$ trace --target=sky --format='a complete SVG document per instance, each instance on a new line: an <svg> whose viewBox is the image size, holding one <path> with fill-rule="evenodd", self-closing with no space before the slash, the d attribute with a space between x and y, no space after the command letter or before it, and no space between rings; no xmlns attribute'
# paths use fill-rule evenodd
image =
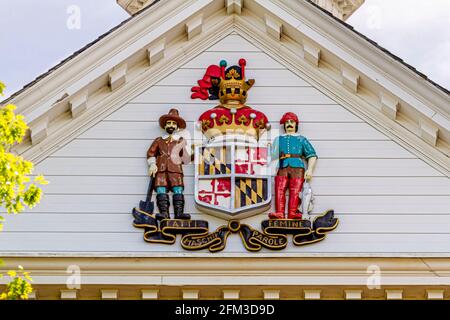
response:
<svg viewBox="0 0 450 320"><path fill-rule="evenodd" d="M0 0L0 78L7 86L4 98L9 96L68 56L127 18L128 14L113 0L13 0ZM356 29L410 64L433 80L446 88L450 88L450 0L366 0L364 4L347 22Z"/></svg>

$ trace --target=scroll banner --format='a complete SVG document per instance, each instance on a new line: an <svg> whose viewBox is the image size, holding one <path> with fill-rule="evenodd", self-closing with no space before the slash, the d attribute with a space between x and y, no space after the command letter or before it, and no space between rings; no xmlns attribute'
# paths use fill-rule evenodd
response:
<svg viewBox="0 0 450 320"><path fill-rule="evenodd" d="M159 226L155 216L151 214L136 208L133 208L133 215L135 219L133 223L134 226L140 228L144 228L144 240L151 243L155 243L174 244L176 241L176 234L187 235L197 234L200 235L204 235L208 234L209 229L207 221L199 220L195 220L165 219L160 221Z"/></svg>
<svg viewBox="0 0 450 320"><path fill-rule="evenodd" d="M215 232L205 235L183 236L181 243L184 248L190 250L199 250L207 248L212 252L217 252L223 250L226 245L226 241L230 233L239 233L246 249L250 251L259 251L264 247L273 250L280 250L285 248L287 244L287 237L282 235L268 235L254 229L247 225L242 225L237 221L234 220L229 222L228 226L220 226Z"/></svg>
<svg viewBox="0 0 450 320"><path fill-rule="evenodd" d="M334 210L328 210L323 215L316 217L311 228L311 222L308 220L293 220L289 219L269 220L262 221L262 228L265 233L271 235L285 235L289 234L293 235L293 245L300 246L321 241L326 237L326 233L335 229L338 224L338 219L334 217Z"/></svg>
<svg viewBox="0 0 450 320"><path fill-rule="evenodd" d="M165 219L159 222L159 226L155 216L140 209L134 207L133 212L134 219L133 226L140 228L144 228L144 237L145 241L152 243L175 244L177 234L182 235L181 242L181 246L187 250L198 250L207 249L211 252L217 252L221 251L225 248L228 237L231 233L239 233L240 236L246 249L253 252L259 251L263 248L274 250L281 250L287 247L288 241L288 235L293 235L293 244L299 246L321 241L326 237L326 233L335 229L338 224L338 219L334 217L334 211L330 210L315 219L312 225L310 221L306 220L293 220L289 219L271 220L266 220L262 222L262 232L240 222L235 220L230 221L227 226L221 226L211 233L209 233L208 222L201 220L191 220Z"/></svg>

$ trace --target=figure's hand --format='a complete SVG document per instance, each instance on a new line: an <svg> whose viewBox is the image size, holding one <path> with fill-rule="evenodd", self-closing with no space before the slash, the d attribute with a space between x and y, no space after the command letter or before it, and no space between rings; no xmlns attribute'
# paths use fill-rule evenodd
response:
<svg viewBox="0 0 450 320"><path fill-rule="evenodd" d="M149 168L148 172L149 176L153 176L153 178L156 174L158 170L157 165L154 163L152 163L149 167Z"/></svg>
<svg viewBox="0 0 450 320"><path fill-rule="evenodd" d="M307 169L304 175L304 179L307 181L310 181L312 179L313 175L312 176L312 171L308 169L308 171Z"/></svg>

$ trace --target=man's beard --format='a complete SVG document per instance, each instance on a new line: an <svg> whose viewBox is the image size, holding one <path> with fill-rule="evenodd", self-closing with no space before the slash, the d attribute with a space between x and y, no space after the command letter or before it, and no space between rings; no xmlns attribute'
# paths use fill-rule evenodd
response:
<svg viewBox="0 0 450 320"><path fill-rule="evenodd" d="M168 134L173 134L175 132L176 128L172 127L168 127L167 126L166 131Z"/></svg>

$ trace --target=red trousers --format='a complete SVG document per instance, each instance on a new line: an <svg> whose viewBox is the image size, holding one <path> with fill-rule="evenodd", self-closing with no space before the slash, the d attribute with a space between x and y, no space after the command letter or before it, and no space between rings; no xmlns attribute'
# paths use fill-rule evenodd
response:
<svg viewBox="0 0 450 320"><path fill-rule="evenodd" d="M289 198L287 219L302 219L302 214L299 209L301 202L300 194L304 181L304 168L298 168L286 167L279 169L276 177L275 178L275 204L276 212L268 214L270 219L285 219L286 195L287 188L289 188Z"/></svg>

